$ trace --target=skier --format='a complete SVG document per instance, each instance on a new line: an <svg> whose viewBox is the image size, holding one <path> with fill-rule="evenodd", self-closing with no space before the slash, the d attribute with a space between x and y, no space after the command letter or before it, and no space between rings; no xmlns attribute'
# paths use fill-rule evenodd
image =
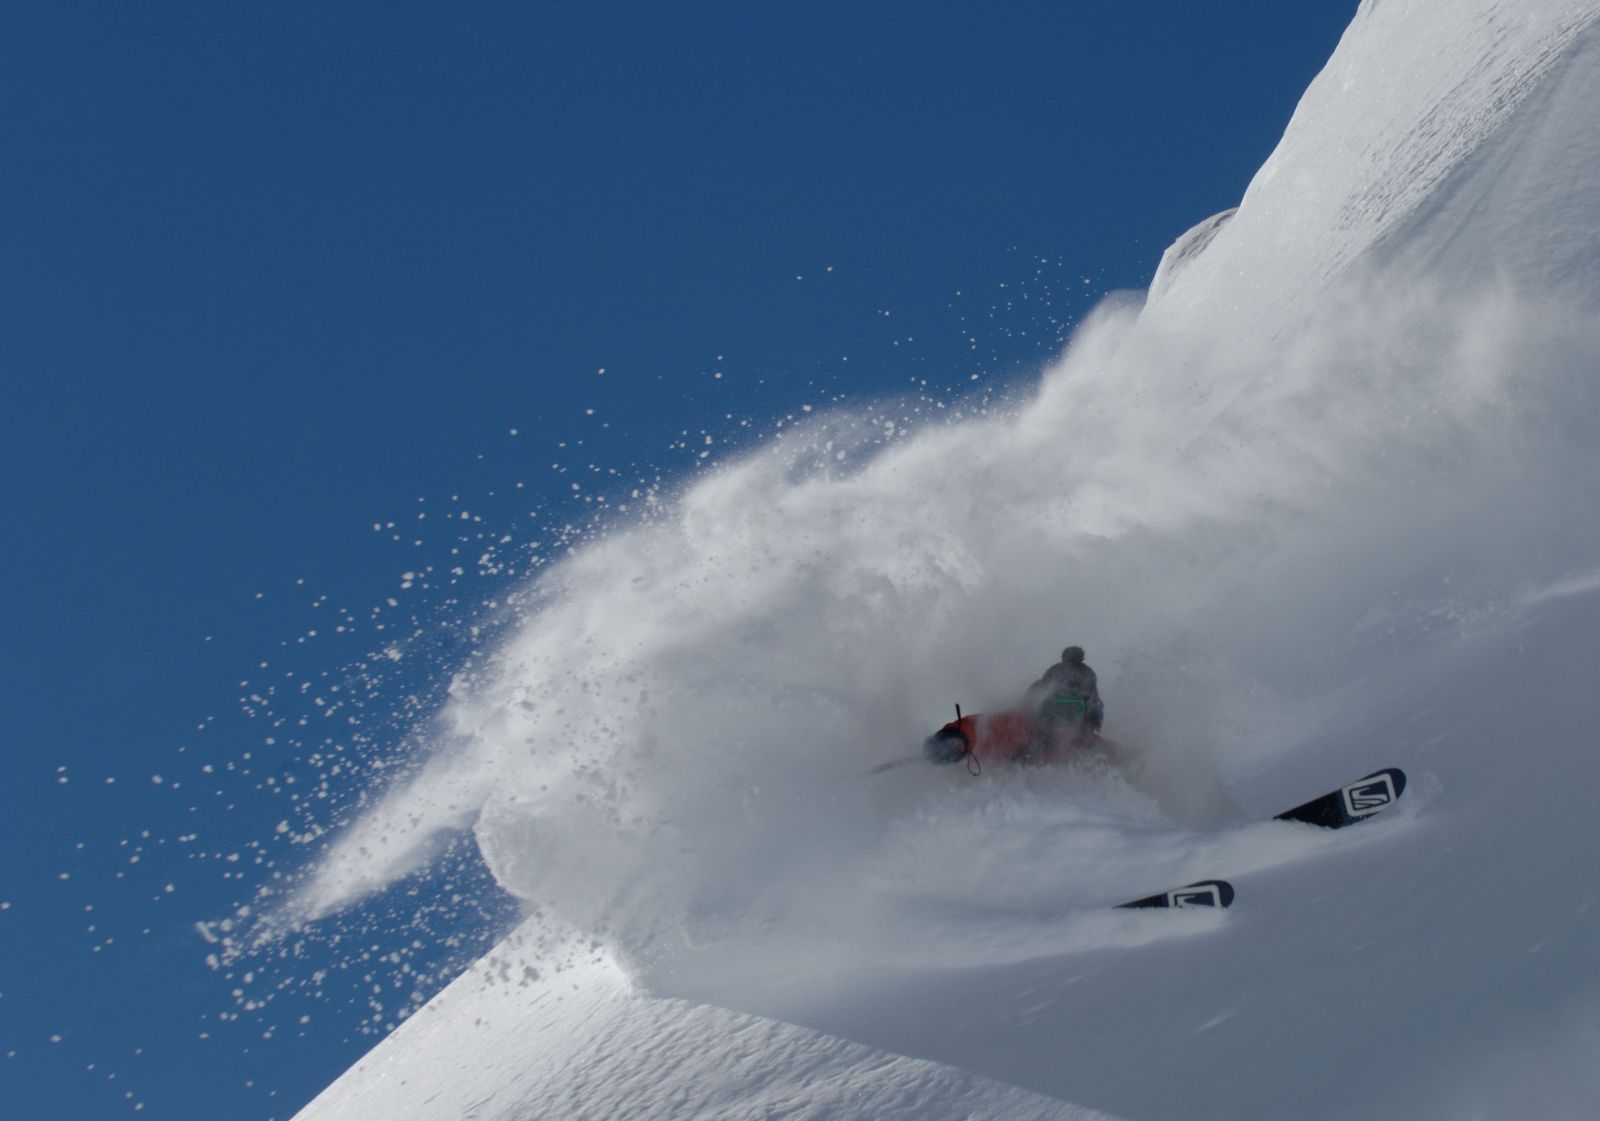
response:
<svg viewBox="0 0 1600 1121"><path fill-rule="evenodd" d="M1086 745L1094 739L1103 722L1104 711L1094 670L1086 664L1084 648L1075 645L1064 648L1059 662L1049 667L1027 692L1024 706L1034 714L1039 749Z"/></svg>
<svg viewBox="0 0 1600 1121"><path fill-rule="evenodd" d="M1064 650L1060 662L1048 668L1014 708L986 714L961 715L924 740L922 757L938 765L970 758L990 762L1042 765L1077 756L1084 749L1096 745L1116 764L1121 757L1121 746L1098 734L1104 715L1095 672L1085 663L1083 648L1071 645Z"/></svg>

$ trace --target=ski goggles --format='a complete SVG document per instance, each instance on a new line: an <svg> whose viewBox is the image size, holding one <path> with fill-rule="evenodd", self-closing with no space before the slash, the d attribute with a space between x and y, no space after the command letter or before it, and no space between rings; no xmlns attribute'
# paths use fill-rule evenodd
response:
<svg viewBox="0 0 1600 1121"><path fill-rule="evenodd" d="M1046 703L1045 715L1050 719L1063 722L1077 723L1083 721L1088 716L1088 703L1087 698L1071 694L1060 694L1049 698Z"/></svg>

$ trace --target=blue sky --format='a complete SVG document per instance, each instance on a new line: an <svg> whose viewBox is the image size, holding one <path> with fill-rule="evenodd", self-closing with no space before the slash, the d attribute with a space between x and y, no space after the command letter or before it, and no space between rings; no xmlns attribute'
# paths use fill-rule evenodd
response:
<svg viewBox="0 0 1600 1121"><path fill-rule="evenodd" d="M262 680L330 681L389 641L374 625L410 571L449 569L456 549L509 537L508 557L626 479L692 473L706 431L738 441L805 403L1024 384L1098 296L1147 282L1163 247L1190 224L1237 201L1356 6L1173 3L861 5L482 5L465 14L403 3L252 7L196 4L14 6L0 20L0 140L9 159L0 183L0 450L5 474L2 728L9 767L0 824L8 856L0 894L0 1096L23 1116L286 1117L375 1041L351 992L284 998L291 1011L232 1020L231 982L207 968L194 922L219 916L264 874L249 855L284 813L263 776L293 775L311 738L271 734L263 706L239 703ZM381 754L407 709L391 690L435 691L465 647L462 623L506 577L413 586L399 616L432 634L422 670L369 703L366 749ZM491 936L499 914L453 914L453 937ZM360 929L383 930L382 900Z"/></svg>

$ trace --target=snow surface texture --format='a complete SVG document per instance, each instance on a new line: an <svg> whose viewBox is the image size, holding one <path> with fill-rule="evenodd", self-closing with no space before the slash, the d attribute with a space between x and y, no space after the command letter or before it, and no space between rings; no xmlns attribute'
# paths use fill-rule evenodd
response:
<svg viewBox="0 0 1600 1121"><path fill-rule="evenodd" d="M1594 5L1586 0L1455 0L1364 2L1331 61L1304 95L1280 145L1254 177L1233 220L1212 231L1213 243L1181 263L1170 259L1195 233L1176 243L1150 293L1153 317L1215 334L1218 329L1280 331L1333 282L1376 260L1428 266L1435 280L1475 286L1496 278L1538 290L1557 280L1597 299L1593 261L1600 242L1593 171L1600 147L1595 131Z"/></svg>
<svg viewBox="0 0 1600 1121"><path fill-rule="evenodd" d="M1106 1115L1012 1088L952 1067L882 1052L804 1028L708 1006L638 995L615 964L599 954L548 979L526 976L526 949L515 936L436 998L428 1013L402 1026L362 1068L366 1075L346 1087L335 1116L471 1118L559 1118L565 1121L678 1121L685 1118L725 1121L752 1117L837 1118L845 1101L851 1115L893 1121L1112 1121ZM462 1047L471 1048L470 1074L463 1069Z"/></svg>
<svg viewBox="0 0 1600 1121"><path fill-rule="evenodd" d="M297 893L254 931L265 938L341 908L422 865L442 831L471 828L496 879L529 903L521 930L308 1107L302 1118L820 1117L1426 1118L1589 1117L1600 1086L1599 835L1589 826L1600 773L1591 700L1600 623L1599 390L1600 4L1521 0L1368 0L1238 209L1170 250L1148 304L1108 303L1025 403L887 440L863 414L837 413L727 468L571 558L529 592L533 610L486 666L456 681L431 763L335 840ZM1069 640L1086 645L1107 699L1107 730L1146 753L1131 777L1089 768L1017 773L909 766L867 780L866 766L907 752L961 700L972 711L1009 702ZM1401 808L1351 831L1330 833L1260 818L1383 764L1405 766L1414 782ZM1229 915L1113 912L1107 903L1219 874L1240 890Z"/></svg>

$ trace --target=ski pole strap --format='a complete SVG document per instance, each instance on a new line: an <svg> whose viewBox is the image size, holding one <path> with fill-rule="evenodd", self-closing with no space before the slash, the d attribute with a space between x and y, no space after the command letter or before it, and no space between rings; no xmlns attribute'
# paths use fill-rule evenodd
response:
<svg viewBox="0 0 1600 1121"><path fill-rule="evenodd" d="M963 732L962 737L965 746L964 757L964 766L969 774L975 777L981 773L981 764L977 759L971 743ZM955 706L958 730L963 717L960 704L956 702Z"/></svg>

